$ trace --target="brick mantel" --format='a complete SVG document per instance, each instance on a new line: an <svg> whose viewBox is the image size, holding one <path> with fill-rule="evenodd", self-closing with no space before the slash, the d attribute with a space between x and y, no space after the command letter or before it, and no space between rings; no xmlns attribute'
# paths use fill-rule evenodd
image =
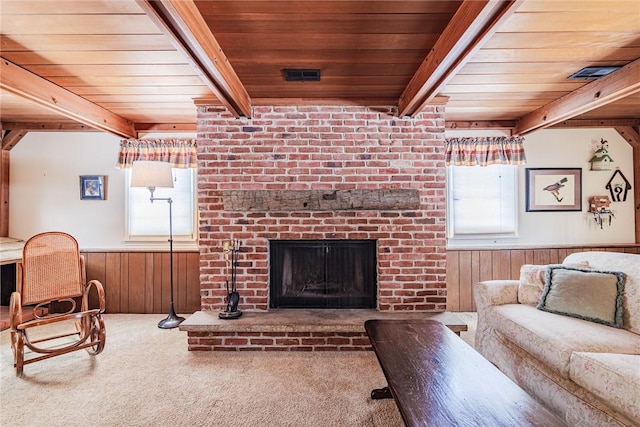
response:
<svg viewBox="0 0 640 427"><path fill-rule="evenodd" d="M198 112L198 200L200 215L200 277L202 310L222 310L225 304L225 263L220 243L232 237L242 242L238 272L239 308L245 310L268 310L268 240L283 239L372 239L377 241L378 257L378 309L384 311L443 311L446 307L446 291L444 125L444 107L428 107L416 118L398 118L393 107L374 108L345 106L254 107L252 119L236 119L219 107L199 106ZM418 193L418 203L372 209L344 208L330 209L323 205L318 209L301 209L271 210L268 204L261 209L229 209L225 209L225 194L280 194L291 192L335 194L375 194L381 190L411 190L410 194Z"/></svg>

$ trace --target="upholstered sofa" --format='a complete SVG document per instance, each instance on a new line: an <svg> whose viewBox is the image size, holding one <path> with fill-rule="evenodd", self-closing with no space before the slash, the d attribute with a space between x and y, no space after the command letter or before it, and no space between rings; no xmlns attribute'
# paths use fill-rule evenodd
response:
<svg viewBox="0 0 640 427"><path fill-rule="evenodd" d="M561 265L547 266L522 265L520 280L496 280L479 282L473 287L478 316L478 323L475 341L478 351L525 390L558 415L570 426L640 426L640 255L622 253L593 251L574 253L567 256ZM610 280L608 287L619 291L615 298L618 307L611 307L611 296L589 297L593 288L591 278L596 276ZM596 301L614 310L609 319L600 319L597 309L594 315L587 307ZM580 290L568 299L557 299L557 291L564 289ZM560 314L565 303L571 306L566 313ZM573 278L563 282L561 272ZM552 300L557 304L550 309Z"/></svg>

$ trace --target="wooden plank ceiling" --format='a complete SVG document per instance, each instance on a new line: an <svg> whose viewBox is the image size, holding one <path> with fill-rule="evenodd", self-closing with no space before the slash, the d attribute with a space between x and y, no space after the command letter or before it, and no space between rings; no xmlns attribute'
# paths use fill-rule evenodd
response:
<svg viewBox="0 0 640 427"><path fill-rule="evenodd" d="M446 102L447 124L463 126L508 126L518 134L574 119L574 124L605 121L633 127L640 122L640 1L561 1L521 0L517 1L349 0L178 0L58 1L0 0L0 41L2 65L0 76L0 116L3 132L54 129L97 129L131 138L150 130L195 129L197 102L221 104L236 116L251 116L251 106L269 104L286 105L332 103L364 105L397 104L400 115L416 115L425 104ZM585 66L618 65L623 68L599 80L567 80L568 76ZM320 82L286 82L282 74L285 68L320 69Z"/></svg>

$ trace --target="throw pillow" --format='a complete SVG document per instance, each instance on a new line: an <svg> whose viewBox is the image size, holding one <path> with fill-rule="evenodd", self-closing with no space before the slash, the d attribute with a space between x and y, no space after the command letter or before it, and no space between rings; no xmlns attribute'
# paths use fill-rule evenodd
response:
<svg viewBox="0 0 640 427"><path fill-rule="evenodd" d="M545 284L545 270L548 265L539 265L525 264L521 266L518 293L518 302L521 304L525 304L535 306L539 303ZM562 264L569 267L588 269L590 267L589 263L587 261L580 263L574 263Z"/></svg>
<svg viewBox="0 0 640 427"><path fill-rule="evenodd" d="M546 311L591 321L618 328L623 328L623 320L622 299L624 290L625 274L621 272L589 270L558 265L550 265L545 269L545 286L537 308Z"/></svg>

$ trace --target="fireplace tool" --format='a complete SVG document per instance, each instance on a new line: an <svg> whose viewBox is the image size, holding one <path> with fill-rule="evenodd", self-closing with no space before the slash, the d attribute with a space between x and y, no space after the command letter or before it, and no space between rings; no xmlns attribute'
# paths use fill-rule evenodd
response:
<svg viewBox="0 0 640 427"><path fill-rule="evenodd" d="M225 255L226 265L226 275L227 305L225 309L219 313L219 319L238 319L243 313L238 309L239 295L237 291L237 277L238 255L240 248L240 241L232 239L228 241L223 242L223 251ZM229 266L231 266L231 285L229 281Z"/></svg>

